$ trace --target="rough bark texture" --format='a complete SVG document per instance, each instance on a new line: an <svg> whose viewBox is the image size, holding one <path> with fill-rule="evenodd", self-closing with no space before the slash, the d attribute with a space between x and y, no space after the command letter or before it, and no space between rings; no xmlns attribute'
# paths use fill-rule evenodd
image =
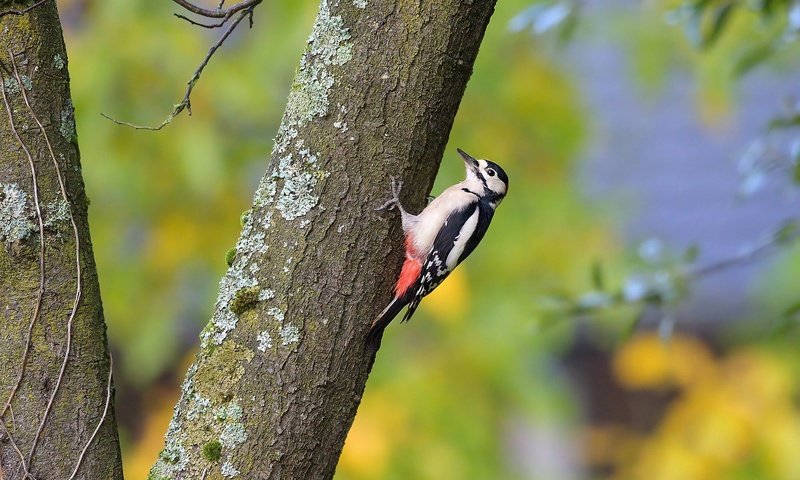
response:
<svg viewBox="0 0 800 480"><path fill-rule="evenodd" d="M390 196L389 174L405 180L404 201L413 212L421 208L434 180L452 124L484 32L494 7L494 1L323 0L294 84L266 174L256 193L253 208L242 216L243 228L231 265L223 280L212 320L201 335L202 349L189 371L166 438L166 447L151 472L151 479L245 478L249 479L332 478L348 430L356 412L375 353L367 348L364 339L372 320L391 297L392 280L402 260L400 223L395 213L379 214L373 210Z"/></svg>
<svg viewBox="0 0 800 480"><path fill-rule="evenodd" d="M0 415L0 479L22 479L27 468L33 479L122 479L121 462L110 391L109 362L99 290L87 223L87 201L81 176L66 56L55 0L49 0L21 15L0 15L0 166ZM35 2L0 1L0 13L27 8ZM80 259L81 280L79 293L76 256Z"/></svg>

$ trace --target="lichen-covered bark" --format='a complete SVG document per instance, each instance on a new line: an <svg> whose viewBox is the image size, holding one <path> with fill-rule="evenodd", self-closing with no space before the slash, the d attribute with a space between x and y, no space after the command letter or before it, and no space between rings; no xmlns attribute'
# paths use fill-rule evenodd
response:
<svg viewBox="0 0 800 480"><path fill-rule="evenodd" d="M49 0L22 15L0 16L0 180L0 416L0 480L23 479L26 469L34 479L123 479L110 387L109 364L101 302L87 223L87 201L81 176L66 56L55 0ZM35 1L2 1L0 11L26 9Z"/></svg>
<svg viewBox="0 0 800 480"><path fill-rule="evenodd" d="M151 479L288 479L331 478L375 355L364 343L371 321L390 298L391 284L402 260L399 220L373 210L388 198L390 174L405 180L404 200L412 210L421 208L432 183L484 32L494 7L494 1L323 0L291 92L267 171L255 195L253 208L242 216L243 230L235 250L227 255L231 266L222 281L212 320L201 335L202 348L183 385L182 395L166 436L166 447L151 472Z"/></svg>

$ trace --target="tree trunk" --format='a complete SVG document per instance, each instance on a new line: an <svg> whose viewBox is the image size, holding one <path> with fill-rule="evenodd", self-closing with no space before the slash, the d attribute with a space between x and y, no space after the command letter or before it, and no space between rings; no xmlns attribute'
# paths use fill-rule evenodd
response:
<svg viewBox="0 0 800 480"><path fill-rule="evenodd" d="M373 211L390 196L390 174L405 180L404 200L413 212L422 207L431 187L484 32L496 2L447 0L411 2L396 0L323 0L291 91L267 171L255 195L253 208L242 216L243 230L235 250L230 253L231 266L222 280L213 318L201 335L201 349L183 384L182 394L166 436L166 447L151 472L151 479L217 479L221 478L282 479L331 478L361 397L375 353L365 346L365 336L374 317L390 299L393 280L402 261L400 224L396 216Z"/></svg>
<svg viewBox="0 0 800 480"><path fill-rule="evenodd" d="M122 479L119 445L114 417L109 360L102 309L87 220L87 201L81 176L66 56L55 0L33 6L36 2L0 0L0 147L0 418L0 479Z"/></svg>

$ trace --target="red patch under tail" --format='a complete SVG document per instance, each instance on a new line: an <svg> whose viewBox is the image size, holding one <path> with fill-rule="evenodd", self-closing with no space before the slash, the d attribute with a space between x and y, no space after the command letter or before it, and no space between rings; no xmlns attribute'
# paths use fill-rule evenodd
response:
<svg viewBox="0 0 800 480"><path fill-rule="evenodd" d="M401 270L395 289L395 297L402 297L407 291L417 280L420 274L422 266L422 262L413 256L413 249L410 238L406 237L405 245L406 247L406 258Z"/></svg>

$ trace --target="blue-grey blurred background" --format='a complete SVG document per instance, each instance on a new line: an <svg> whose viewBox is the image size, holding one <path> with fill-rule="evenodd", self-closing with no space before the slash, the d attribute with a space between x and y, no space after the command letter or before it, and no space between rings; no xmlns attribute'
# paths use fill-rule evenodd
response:
<svg viewBox="0 0 800 480"><path fill-rule="evenodd" d="M776 479L800 480L800 354L796 327L800 258L788 220L798 214L798 134L790 128L768 129L775 118L797 119L799 3L784 1L677 1L541 2L501 0L488 30L453 130L434 194L463 176L455 146L502 164L512 178L511 189L480 249L424 303L411 324L389 328L337 472L339 479ZM182 115L160 132L139 131L113 124L99 114L139 124L159 124L183 95L184 84L219 34L176 19L172 2L58 0L65 31L92 233L115 368L126 478L143 479L160 450L180 382L211 312L227 251L237 240L240 219L264 170L300 54L318 7L317 0L270 0L257 7L254 28L237 31L211 61L192 96L193 116ZM725 266L708 274L685 273L720 262ZM745 252L763 243L773 246L751 259Z"/></svg>

